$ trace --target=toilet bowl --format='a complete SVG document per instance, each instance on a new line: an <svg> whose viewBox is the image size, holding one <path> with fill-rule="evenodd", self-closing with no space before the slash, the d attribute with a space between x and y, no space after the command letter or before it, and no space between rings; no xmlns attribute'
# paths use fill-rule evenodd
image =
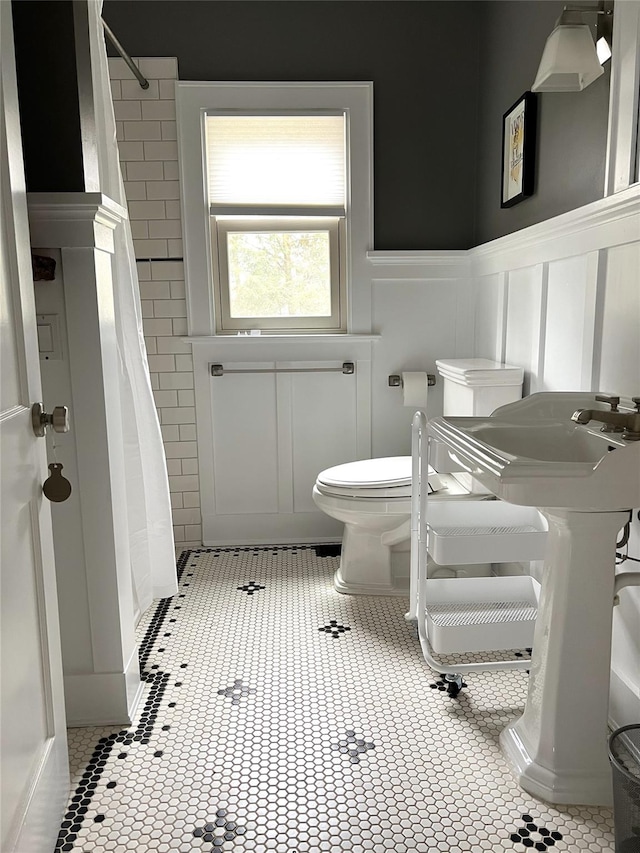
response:
<svg viewBox="0 0 640 853"><path fill-rule="evenodd" d="M344 524L340 567L334 577L335 589L343 593L373 595L407 595L409 576L393 570L392 548L409 542L411 505L411 456L362 460L332 467L320 473L313 489L313 499L319 509ZM471 495L467 486L458 480L455 474L439 474L431 469L429 475L430 500L469 499L473 497L484 498L488 493L481 491Z"/></svg>

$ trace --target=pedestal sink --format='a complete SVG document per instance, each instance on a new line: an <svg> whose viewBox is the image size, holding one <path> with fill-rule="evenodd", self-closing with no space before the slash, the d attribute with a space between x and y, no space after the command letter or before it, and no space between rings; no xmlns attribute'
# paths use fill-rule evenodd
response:
<svg viewBox="0 0 640 853"><path fill-rule="evenodd" d="M606 747L616 540L632 508L640 506L640 441L625 441L617 433L604 433L596 420L585 426L573 423L570 416L580 408L597 409L593 392L539 393L496 410L489 418L436 418L428 423L429 436L444 443L453 461L471 474L498 497L515 504L537 507L549 521L549 535L535 635L527 702L522 716L503 731L499 742L523 789L551 803L606 805L612 803L611 776Z"/></svg>

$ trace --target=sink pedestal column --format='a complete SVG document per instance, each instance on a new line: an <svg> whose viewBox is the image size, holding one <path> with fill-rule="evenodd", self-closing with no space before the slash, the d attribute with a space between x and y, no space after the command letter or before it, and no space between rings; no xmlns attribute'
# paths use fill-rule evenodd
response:
<svg viewBox="0 0 640 853"><path fill-rule="evenodd" d="M549 522L549 536L535 636L527 702L522 716L503 731L499 739L503 753L514 769L520 784L526 790L550 803L607 805L612 802L611 775L607 752L609 683L615 564L615 546L619 532L628 519L628 512L579 512L571 510L540 508Z"/></svg>

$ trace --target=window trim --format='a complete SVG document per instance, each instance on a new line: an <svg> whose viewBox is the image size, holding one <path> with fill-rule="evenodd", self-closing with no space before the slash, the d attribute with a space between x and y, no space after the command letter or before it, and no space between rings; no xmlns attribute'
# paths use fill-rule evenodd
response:
<svg viewBox="0 0 640 853"><path fill-rule="evenodd" d="M290 217L275 218L267 217L261 222L249 219L221 219L211 216L211 244L213 256L217 334L224 335L259 328L265 333L340 333L346 331L345 312L345 290L342 272L344 268L342 253L345 231L344 217L318 217L297 219ZM226 239L229 232L234 233L251 230L256 231L299 231L329 231L330 249L332 314L327 316L314 316L242 318L231 317L227 262Z"/></svg>
<svg viewBox="0 0 640 853"><path fill-rule="evenodd" d="M187 293L188 335L193 336L216 336L216 308L214 295L210 221L205 158L205 114L221 110L236 110L241 113L289 110L298 111L344 111L348 117L347 140L349 154L347 168L348 199L348 225L343 246L346 283L346 333L368 333L371 328L371 298L366 253L373 245L373 135L372 120L373 86L371 82L198 82L178 81L176 85L176 97L184 243L185 274Z"/></svg>

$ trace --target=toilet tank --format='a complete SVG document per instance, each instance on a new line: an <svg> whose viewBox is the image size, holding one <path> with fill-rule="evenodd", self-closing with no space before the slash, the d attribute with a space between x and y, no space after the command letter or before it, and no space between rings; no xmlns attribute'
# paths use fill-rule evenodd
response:
<svg viewBox="0 0 640 853"><path fill-rule="evenodd" d="M522 398L523 368L504 364L483 358L469 358L467 359L443 359L435 361L438 371L443 380L444 399L443 404L443 416L478 417L488 416L498 407Z"/></svg>

